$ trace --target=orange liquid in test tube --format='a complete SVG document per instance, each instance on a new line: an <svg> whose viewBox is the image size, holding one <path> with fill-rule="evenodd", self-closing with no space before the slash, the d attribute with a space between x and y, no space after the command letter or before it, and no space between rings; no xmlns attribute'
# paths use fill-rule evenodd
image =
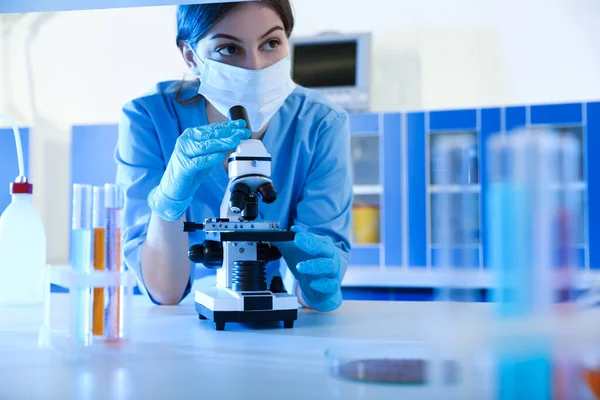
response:
<svg viewBox="0 0 600 400"><path fill-rule="evenodd" d="M105 191L104 186L94 186L93 191L93 223L94 245L93 266L95 271L104 271L106 268L106 256L105 252L106 232L106 219L105 196ZM106 299L105 288L93 288L92 326L92 331L94 336L105 336L105 319Z"/></svg>
<svg viewBox="0 0 600 400"><path fill-rule="evenodd" d="M101 336L104 334L104 319L105 307L104 288L95 288L93 294L93 319L92 330L94 335ZM94 270L101 271L105 270L105 229L96 227L94 230Z"/></svg>

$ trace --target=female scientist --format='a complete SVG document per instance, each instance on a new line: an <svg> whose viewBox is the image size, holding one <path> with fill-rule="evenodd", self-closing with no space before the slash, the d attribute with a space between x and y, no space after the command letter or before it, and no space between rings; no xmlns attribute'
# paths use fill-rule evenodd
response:
<svg viewBox="0 0 600 400"><path fill-rule="evenodd" d="M280 222L282 228L291 228L297 232L295 241L277 245L285 262L282 269L266 273L282 276L287 292L297 295L303 306L322 312L334 311L342 302L340 283L346 271L350 248L348 237L351 224L352 186L349 155L349 128L347 114L329 103L318 93L299 86L292 82L288 41L294 22L289 0L263 0L259 2L249 2L179 6L177 12L177 44L194 80L160 82L148 93L126 104L123 109L116 152L117 181L124 189L123 249L125 265L136 272L142 289L154 303L164 305L178 304L191 291L195 267L186 256L190 245L201 242L202 238L183 232L182 221L198 221L219 216L220 205L228 182L226 157L244 138L260 139L272 157L272 179L279 196L273 204L260 203L259 218ZM243 99L248 112L250 128L243 120L228 121L227 110Z"/></svg>

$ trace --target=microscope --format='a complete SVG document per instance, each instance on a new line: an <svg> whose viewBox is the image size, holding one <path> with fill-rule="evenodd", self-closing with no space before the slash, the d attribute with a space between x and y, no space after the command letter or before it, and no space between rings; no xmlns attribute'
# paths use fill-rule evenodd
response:
<svg viewBox="0 0 600 400"><path fill-rule="evenodd" d="M282 255L273 243L294 240L295 233L280 229L279 222L258 220L259 199L268 205L276 201L277 193L270 178L271 170L271 157L260 140L250 139L242 141L235 151L228 157L228 170L229 182L220 209L220 218L207 218L204 223L184 222L184 232L205 231L205 241L201 244L193 244L188 251L188 258L195 263L201 263L205 268L216 269L216 286L195 290L195 308L200 318L213 321L217 330L224 330L226 322L283 322L284 328L293 328L298 312L298 298L287 293L280 276L274 276L267 288L266 267L268 263L280 259ZM245 107L235 106L228 111L231 120L244 119L250 128Z"/></svg>

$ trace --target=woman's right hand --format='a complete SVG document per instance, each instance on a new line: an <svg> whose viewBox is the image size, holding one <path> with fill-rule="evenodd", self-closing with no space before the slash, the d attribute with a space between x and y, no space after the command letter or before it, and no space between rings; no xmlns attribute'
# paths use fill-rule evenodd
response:
<svg viewBox="0 0 600 400"><path fill-rule="evenodd" d="M186 129L179 137L164 174L159 185L151 191L148 197L148 201L150 208L164 219L170 221L176 221L181 217L187 208L194 194L202 182L208 175L209 169L224 162L227 154L238 146L241 140L250 139L251 131L246 128L245 120L238 120L215 123L200 127Z"/></svg>

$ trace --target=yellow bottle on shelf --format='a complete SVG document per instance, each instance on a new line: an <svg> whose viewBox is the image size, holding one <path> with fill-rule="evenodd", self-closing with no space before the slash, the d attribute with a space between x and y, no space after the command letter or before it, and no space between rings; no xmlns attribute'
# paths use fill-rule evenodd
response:
<svg viewBox="0 0 600 400"><path fill-rule="evenodd" d="M376 205L361 205L353 205L353 218L355 243L360 244L377 244L380 240L380 207Z"/></svg>

